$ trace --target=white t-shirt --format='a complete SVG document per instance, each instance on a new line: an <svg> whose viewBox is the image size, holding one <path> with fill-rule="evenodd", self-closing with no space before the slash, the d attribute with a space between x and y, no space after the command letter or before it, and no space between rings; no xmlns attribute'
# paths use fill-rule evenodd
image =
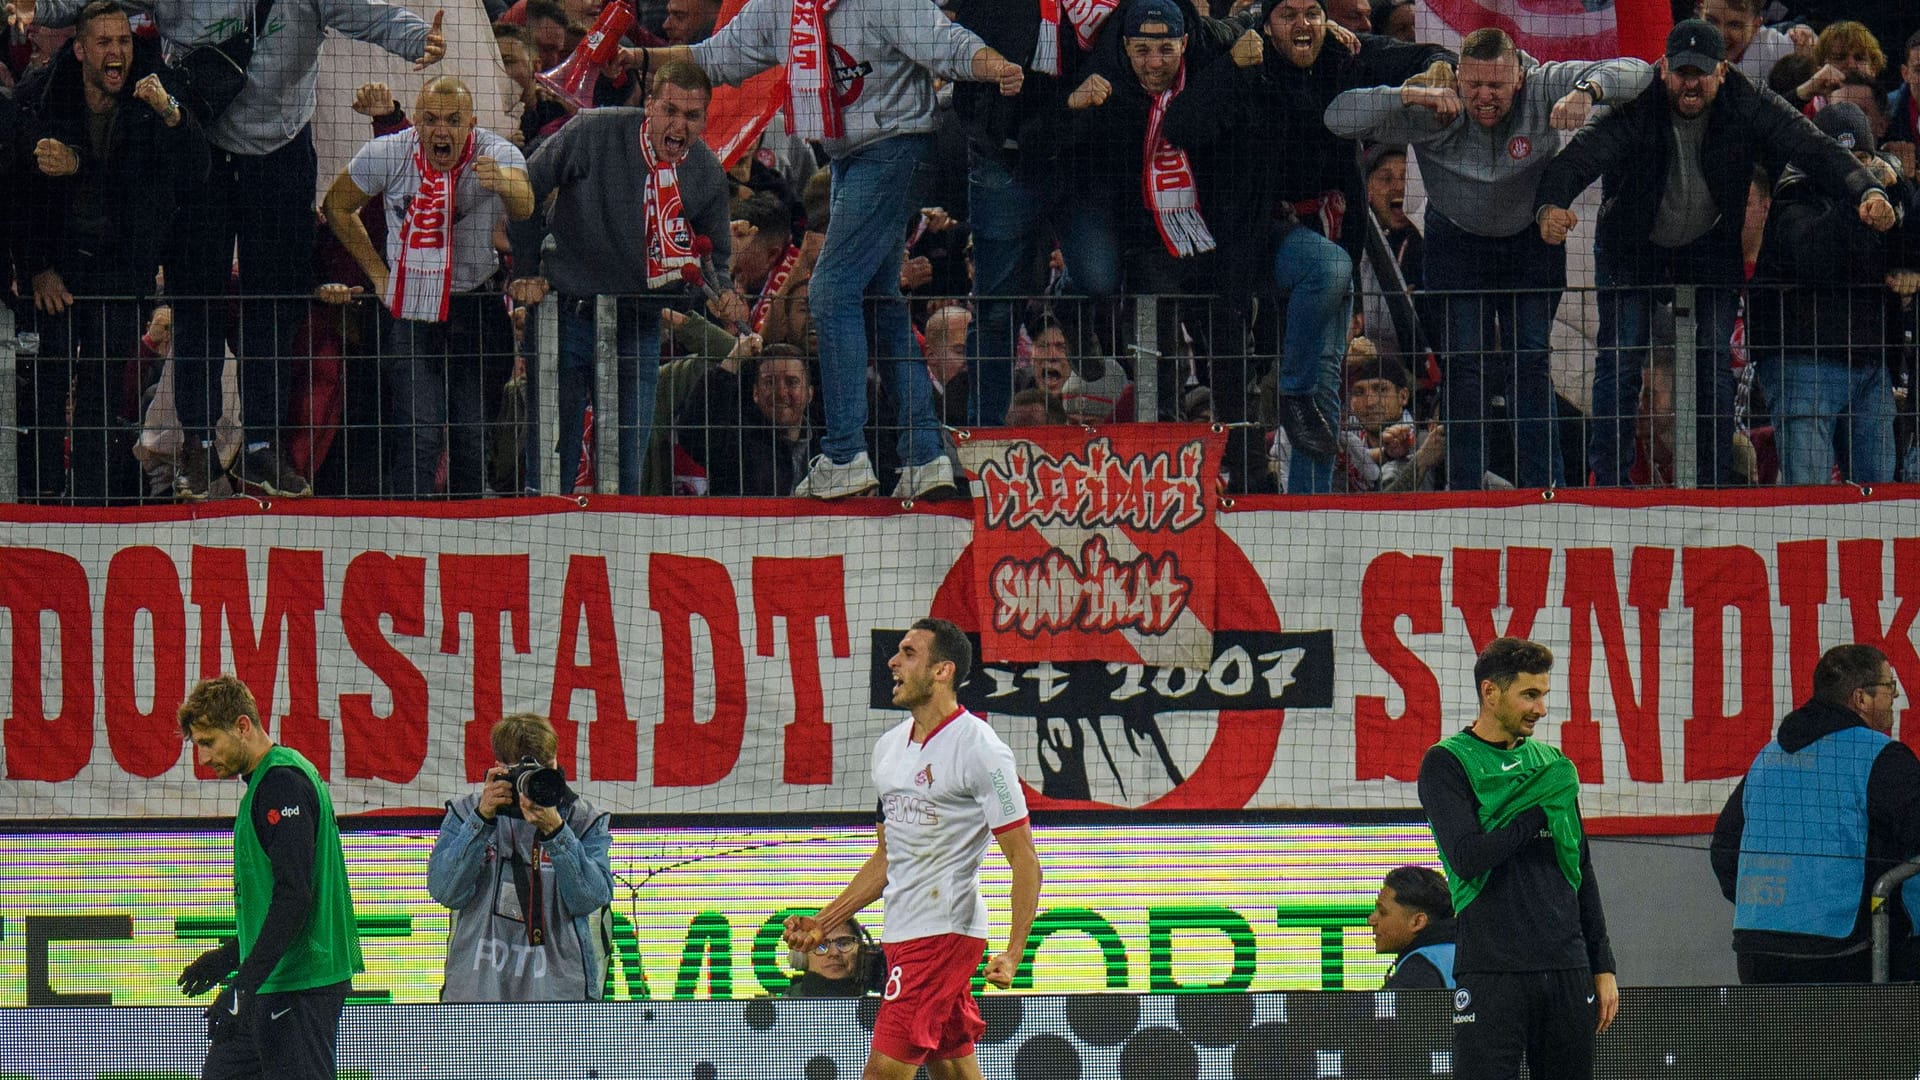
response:
<svg viewBox="0 0 1920 1080"><path fill-rule="evenodd" d="M420 175L413 162L419 139L416 128L373 139L363 146L347 166L348 175L361 191L381 201L387 220L386 261L390 270L398 265L402 225L407 209L420 187ZM462 174L454 194L453 272L452 289L456 293L474 290L491 278L499 265L493 245L494 224L505 213L501 196L482 189L470 166ZM511 142L482 128L474 129L474 158L491 157L502 169L526 169L525 157Z"/></svg>
<svg viewBox="0 0 1920 1080"><path fill-rule="evenodd" d="M1734 66L1760 86L1766 86L1771 71L1778 61L1796 50L1793 42L1782 32L1766 25L1758 28L1741 57Z"/></svg>
<svg viewBox="0 0 1920 1080"><path fill-rule="evenodd" d="M890 943L943 934L986 938L989 929L987 909L979 887L979 870L992 836L1025 823L1028 815L1012 752L985 720L961 708L919 744L911 741L913 722L909 719L881 736L874 753L872 773L884 825L888 867L883 940Z"/></svg>

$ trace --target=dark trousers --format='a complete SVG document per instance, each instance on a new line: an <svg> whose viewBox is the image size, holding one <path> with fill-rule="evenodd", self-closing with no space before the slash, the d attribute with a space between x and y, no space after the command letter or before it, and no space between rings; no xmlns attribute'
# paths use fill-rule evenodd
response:
<svg viewBox="0 0 1920 1080"><path fill-rule="evenodd" d="M1532 1077L1556 1080L1591 1080L1594 1074L1595 1029L1597 1021L1596 991L1591 973L1584 968L1556 971L1459 973L1453 1020L1453 1075L1464 1080L1505 1080L1519 1077L1523 1059Z"/></svg>
<svg viewBox="0 0 1920 1080"><path fill-rule="evenodd" d="M214 148L209 176L183 209L183 253L168 270L168 292L175 300L175 376L177 412L189 443L210 438L211 426L219 411L218 375L229 341L240 360L242 403L248 440L278 442L293 384L291 359L295 339L304 324L312 282L316 161L310 128L304 128L289 144L266 155L241 155ZM242 295L275 297L239 304L239 326L230 326L227 297L236 238L239 258L238 290Z"/></svg>
<svg viewBox="0 0 1920 1080"><path fill-rule="evenodd" d="M1872 954L1870 948L1862 948L1854 952L1836 956L1800 956L1747 952L1736 953L1738 979L1745 985L1774 984L1869 983L1872 976ZM1891 982L1909 982L1920 980L1920 937L1895 938L1891 948L1889 977Z"/></svg>
<svg viewBox="0 0 1920 1080"><path fill-rule="evenodd" d="M128 366L136 363L144 326L141 302L131 299L80 299L59 315L36 313L32 324L41 337L38 358L21 358L21 368L32 388L21 400L24 435L20 462L21 494L24 499L90 505L136 501L142 493L141 473L131 451L137 437L138 397L128 400ZM67 421L70 391L73 419Z"/></svg>
<svg viewBox="0 0 1920 1080"><path fill-rule="evenodd" d="M1454 490L1480 490L1487 469L1488 401L1503 389L1513 430L1514 461L1492 461L1491 469L1520 487L1543 488L1554 482L1554 398L1549 361L1550 332L1566 281L1564 246L1547 245L1532 226L1505 238L1470 234L1437 211L1428 208L1424 272L1428 290L1449 290L1442 295L1443 409L1447 443L1447 487Z"/></svg>
<svg viewBox="0 0 1920 1080"><path fill-rule="evenodd" d="M1589 463L1597 486L1626 485L1634 454L1634 436L1643 371L1649 361L1654 309L1659 304L1672 301L1675 283L1696 286L1696 424L1698 479L1701 486L1724 486L1731 478L1735 385L1730 364L1731 339L1740 297L1741 263L1739 248L1715 231L1687 245L1672 250L1644 242L1620 246L1596 245L1599 326L1593 392Z"/></svg>
<svg viewBox="0 0 1920 1080"><path fill-rule="evenodd" d="M387 493L401 497L425 497L435 494L435 474L443 445L449 456L447 495L471 498L485 493L488 398L485 388L488 352L511 347L511 329L498 294L463 294L452 297L447 323L432 323L388 318L388 355L382 360L391 415L390 459L386 485Z"/></svg>
<svg viewBox="0 0 1920 1080"><path fill-rule="evenodd" d="M318 989L287 993L262 993L248 1009L243 1023L222 1032L219 1040L210 1045L201 1075L202 1080L334 1080L339 1021L347 992L337 989Z"/></svg>

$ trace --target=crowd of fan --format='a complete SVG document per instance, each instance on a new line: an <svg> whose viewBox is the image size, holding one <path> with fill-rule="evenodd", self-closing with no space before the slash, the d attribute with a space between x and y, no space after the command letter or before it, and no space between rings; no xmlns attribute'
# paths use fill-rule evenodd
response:
<svg viewBox="0 0 1920 1080"><path fill-rule="evenodd" d="M1186 0L952 0L941 14L930 0L757 0L717 32L717 2L668 0L628 25L594 0L487 0L500 61L517 94L512 131L478 129L468 85L442 68L442 26L376 0L227 9L211 0L13 0L0 100L0 246L20 327L20 498L86 504L223 495L470 496L595 485L596 340L611 321L619 492L749 495L939 494L955 488L954 429L1165 419L1226 424L1228 490L1318 492L1673 482L1673 285L1694 285L1697 479L1704 484L1920 478L1911 406L1920 245L1914 147L1920 115L1920 34L1904 9L1786 12L1764 0L1706 0L1679 18L1660 61L1535 62L1499 30L1470 34L1456 53L1416 41L1413 0L1243 0L1210 12ZM329 28L417 62L417 92L369 82L354 96L369 141L328 187L319 182L311 132L319 42ZM1597 222L1598 344L1589 387L1554 380L1551 354L1577 195L1598 179L1605 200ZM702 142L716 87L786 64L788 111L729 169ZM541 323L557 326L559 429L529 439ZM246 82L224 92L202 62L244 38ZM589 55L607 63L574 94L534 75ZM822 77L798 45L811 18L834 38ZM1423 229L1404 212L1410 153L1429 195ZM1163 296L1153 334L1138 333L1134 296Z"/></svg>

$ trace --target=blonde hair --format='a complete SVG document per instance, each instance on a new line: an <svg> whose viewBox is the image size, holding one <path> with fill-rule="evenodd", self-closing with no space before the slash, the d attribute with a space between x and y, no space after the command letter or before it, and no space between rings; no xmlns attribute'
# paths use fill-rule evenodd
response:
<svg viewBox="0 0 1920 1080"><path fill-rule="evenodd" d="M1819 34L1816 47L1816 64L1826 65L1836 53L1859 51L1866 55L1876 78L1886 67L1886 56L1876 38L1864 24L1856 21L1840 21L1830 25Z"/></svg>
<svg viewBox="0 0 1920 1080"><path fill-rule="evenodd" d="M256 727L260 726L259 710L255 699L246 685L234 676L225 674L197 683L177 710L177 717L183 736L191 738L196 727L230 730L236 727L240 717L246 716Z"/></svg>

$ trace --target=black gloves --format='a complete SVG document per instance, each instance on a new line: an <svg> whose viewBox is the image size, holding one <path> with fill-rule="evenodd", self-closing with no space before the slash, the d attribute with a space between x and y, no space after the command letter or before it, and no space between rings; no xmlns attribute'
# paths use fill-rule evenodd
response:
<svg viewBox="0 0 1920 1080"><path fill-rule="evenodd" d="M184 969L178 981L183 993L189 997L201 995L227 979L237 965L237 943L230 941L204 953Z"/></svg>

